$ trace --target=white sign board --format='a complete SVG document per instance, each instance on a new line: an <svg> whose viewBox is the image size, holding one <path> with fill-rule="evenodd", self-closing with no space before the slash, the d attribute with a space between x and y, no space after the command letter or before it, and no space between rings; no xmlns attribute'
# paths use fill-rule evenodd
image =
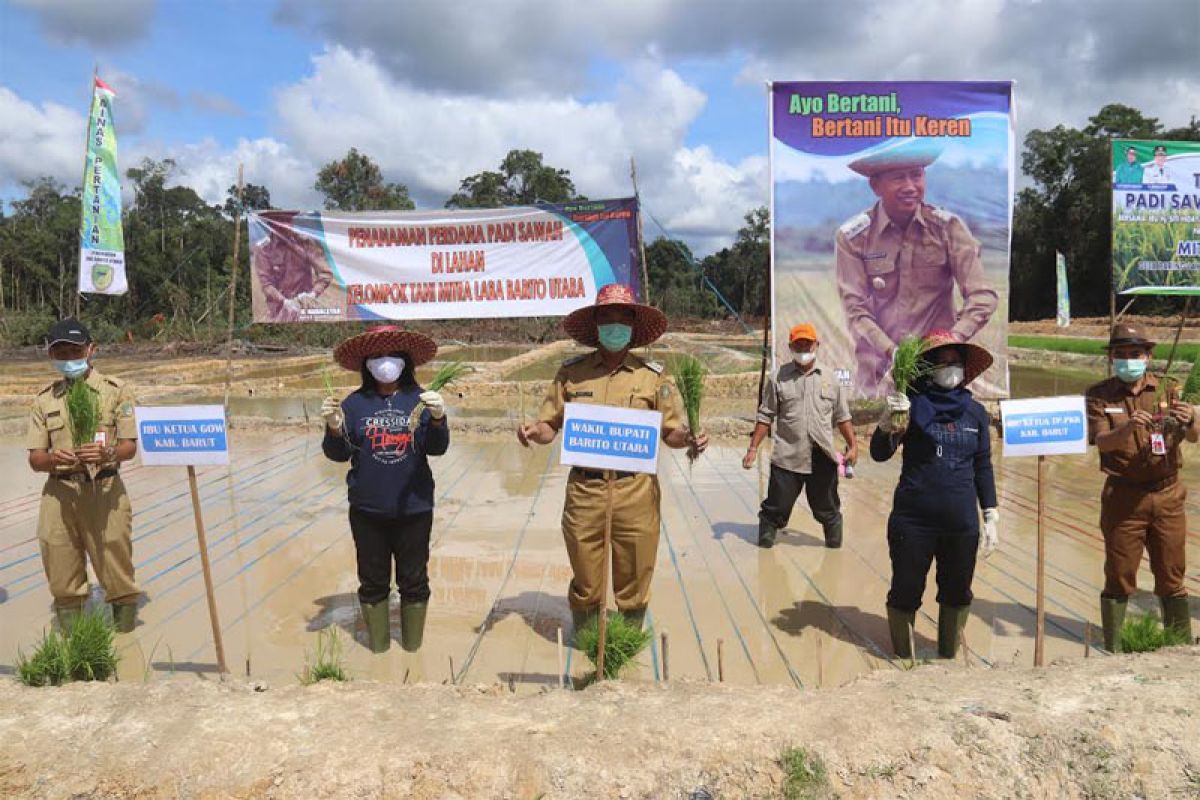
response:
<svg viewBox="0 0 1200 800"><path fill-rule="evenodd" d="M229 454L226 423L223 405L204 406L137 407L135 411L142 465L153 466L225 465L229 463Z"/></svg>
<svg viewBox="0 0 1200 800"><path fill-rule="evenodd" d="M578 403L566 403L561 435L561 464L603 470L649 473L656 474L662 417L660 412Z"/></svg>
<svg viewBox="0 0 1200 800"><path fill-rule="evenodd" d="M1000 401L1005 457L1075 454L1086 453L1088 440L1085 399L1081 395Z"/></svg>

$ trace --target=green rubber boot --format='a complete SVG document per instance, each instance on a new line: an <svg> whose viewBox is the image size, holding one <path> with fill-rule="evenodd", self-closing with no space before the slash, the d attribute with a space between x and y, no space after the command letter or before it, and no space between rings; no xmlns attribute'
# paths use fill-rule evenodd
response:
<svg viewBox="0 0 1200 800"><path fill-rule="evenodd" d="M1191 616L1188 598L1186 595L1181 597L1166 597L1160 598L1164 628L1173 628L1186 636L1189 644L1193 642L1192 635Z"/></svg>
<svg viewBox="0 0 1200 800"><path fill-rule="evenodd" d="M114 629L119 633L129 633L133 631L136 625L137 619L137 603L111 603L111 607Z"/></svg>
<svg viewBox="0 0 1200 800"><path fill-rule="evenodd" d="M384 653L390 648L390 629L389 606L387 598L381 601L373 604L360 603L362 615L367 628L369 647L373 653Z"/></svg>
<svg viewBox="0 0 1200 800"><path fill-rule="evenodd" d="M1107 598L1102 596L1100 600L1101 606L1102 627L1105 649L1112 653L1121 652L1120 645L1120 631L1124 623L1128 599Z"/></svg>
<svg viewBox="0 0 1200 800"><path fill-rule="evenodd" d="M570 645L576 649L579 649L575 642L576 634L592 620L598 613L596 609L579 609L571 608L572 626Z"/></svg>
<svg viewBox="0 0 1200 800"><path fill-rule="evenodd" d="M423 633L425 626L428 606L428 602L401 602L401 643L404 650L411 653L415 653L421 648L423 640Z"/></svg>
<svg viewBox="0 0 1200 800"><path fill-rule="evenodd" d="M843 521L840 517L836 522L823 526L823 530L825 542L825 547L831 549L837 549L841 548L843 539Z"/></svg>
<svg viewBox="0 0 1200 800"><path fill-rule="evenodd" d="M916 612L903 610L887 607L888 624L894 653L898 658L909 659L913 658L911 631L915 623Z"/></svg>
<svg viewBox="0 0 1200 800"><path fill-rule="evenodd" d="M969 616L970 606L957 607L946 605L939 605L938 632L938 654L941 659L952 659L956 657L963 630Z"/></svg>
<svg viewBox="0 0 1200 800"><path fill-rule="evenodd" d="M59 630L64 633L68 631L75 619L81 616L83 611L83 605L76 606L64 606L55 608L55 614Z"/></svg>

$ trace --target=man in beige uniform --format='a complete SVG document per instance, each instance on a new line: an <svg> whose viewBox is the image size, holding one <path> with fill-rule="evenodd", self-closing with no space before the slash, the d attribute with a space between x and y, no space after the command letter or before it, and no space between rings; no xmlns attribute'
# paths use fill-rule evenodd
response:
<svg viewBox="0 0 1200 800"><path fill-rule="evenodd" d="M270 321L278 322L301 322L301 310L313 306L334 280L321 244L295 227L296 212L265 212L259 215L269 228L271 238L254 252L254 269L265 298Z"/></svg>
<svg viewBox="0 0 1200 800"><path fill-rule="evenodd" d="M660 365L631 354L629 349L644 346L661 337L668 324L659 310L635 302L631 288L614 283L600 289L595 305L575 311L564 320L564 329L580 343L598 350L566 361L551 384L536 422L518 430L520 444L550 444L563 424L565 402L576 402L662 412L662 441L671 448L693 447L702 452L708 444L706 434L689 432L681 416L677 390ZM650 474L615 472L612 526L612 583L618 609L639 626L644 618L655 564L660 528L660 492L657 478ZM607 495L605 473L574 467L570 472L562 521L563 534L573 572L568 597L576 629L603 606L604 533L606 521Z"/></svg>
<svg viewBox="0 0 1200 800"><path fill-rule="evenodd" d="M998 306L998 294L984 275L980 244L958 216L925 203L925 167L938 157L937 145L916 139L911 145L874 154L850 163L850 168L867 177L879 202L841 225L836 235L837 285L855 344L857 360L856 390L864 397L876 397L886 390L885 380L891 366L891 354L901 338L937 329L949 330L961 343L969 340L985 326ZM956 313L953 293L956 284L963 298L963 308Z"/></svg>
<svg viewBox="0 0 1200 800"><path fill-rule="evenodd" d="M130 501L118 471L120 463L136 456L137 442L133 392L120 380L103 375L90 365L97 348L85 326L71 318L55 323L49 334L49 356L63 377L38 393L33 401L26 443L32 470L50 473L42 494L38 525L38 535L42 560L59 623L63 628L82 611L88 592L85 558L90 560L112 609L115 627L121 632L133 631L140 592L134 580L131 537L132 515ZM75 448L66 396L72 381L82 381L97 395L99 415L96 440Z"/></svg>

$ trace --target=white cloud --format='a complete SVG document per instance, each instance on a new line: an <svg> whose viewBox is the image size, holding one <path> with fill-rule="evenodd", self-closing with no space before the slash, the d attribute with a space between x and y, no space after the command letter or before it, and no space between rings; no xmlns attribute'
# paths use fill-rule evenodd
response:
<svg viewBox="0 0 1200 800"><path fill-rule="evenodd" d="M0 118L5 121L0 127L0 190L11 191L21 182L48 175L70 187L78 186L83 170L83 150L86 120L82 114L55 103L45 103L40 106L23 99L6 87L0 86Z"/></svg>
<svg viewBox="0 0 1200 800"><path fill-rule="evenodd" d="M36 15L47 37L54 41L65 44L81 43L99 47L114 47L136 42L146 35L157 8L157 0L83 0L9 0L13 5L27 9Z"/></svg>

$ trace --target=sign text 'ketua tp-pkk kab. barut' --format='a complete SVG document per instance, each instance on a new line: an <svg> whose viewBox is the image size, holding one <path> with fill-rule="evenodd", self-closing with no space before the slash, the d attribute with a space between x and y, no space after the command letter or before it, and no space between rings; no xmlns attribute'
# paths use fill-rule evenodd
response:
<svg viewBox="0 0 1200 800"><path fill-rule="evenodd" d="M139 407L135 409L142 463L147 466L225 465L229 463L229 452L226 422L222 405L199 406Z"/></svg>
<svg viewBox="0 0 1200 800"><path fill-rule="evenodd" d="M561 440L561 464L603 470L613 470L629 472L656 473L662 418L661 412L578 403L566 403Z"/></svg>
<svg viewBox="0 0 1200 800"><path fill-rule="evenodd" d="M1007 457L1078 454L1087 453L1087 432L1085 400L1081 395L1001 401L1001 408L1004 446L1003 455Z"/></svg>

